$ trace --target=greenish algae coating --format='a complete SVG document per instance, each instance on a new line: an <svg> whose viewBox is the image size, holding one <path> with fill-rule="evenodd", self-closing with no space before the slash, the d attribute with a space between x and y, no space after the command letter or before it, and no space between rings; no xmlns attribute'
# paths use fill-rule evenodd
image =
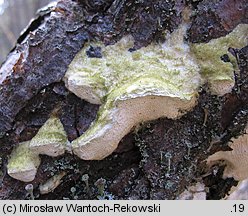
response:
<svg viewBox="0 0 248 216"><path fill-rule="evenodd" d="M175 94L179 97L189 96L188 98L196 92L200 81L199 68L190 54L190 49L188 45L183 42L183 35L186 29L187 28L183 27L174 32L173 36L168 36L168 41L162 44L154 43L148 46L133 52L129 52L128 50L133 47L133 40L131 36L126 36L114 45L106 46L98 43L94 44L88 44L79 52L70 65L64 79L67 88L80 97L92 103L101 104L105 102L109 94L119 88L123 88L124 85L131 86L133 82L141 77L148 78L155 77L164 82L168 92L176 92ZM101 46L102 50L102 58L88 58L85 51L92 45ZM134 92L133 97L136 97Z"/></svg>
<svg viewBox="0 0 248 216"><path fill-rule="evenodd" d="M105 46L101 43L102 53L102 58L87 58L86 51L92 43L80 51L71 64L65 76L65 82L68 89L87 101L102 105L98 113L98 117L88 130L81 136L72 142L72 148L74 153L83 159L90 160L94 159L99 160L111 154L117 147L121 139L136 125L142 122L156 119L160 117L174 118L179 118L185 111L190 109L194 106L196 101L198 88L201 83L201 78L199 74L199 67L191 55L189 46L184 42L183 37L187 27L183 25L176 31L167 37L166 43L154 43L148 46L133 52L128 51L133 45L133 40L131 36L125 37L114 45ZM99 96L95 101L92 95L97 95ZM88 89L93 92L88 93ZM99 46L98 42L95 46Z"/></svg>
<svg viewBox="0 0 248 216"><path fill-rule="evenodd" d="M59 118L52 116L45 123L39 130L38 133L34 136L30 142L29 148L35 153L38 154L44 154L50 156L58 156L64 154L66 147L68 143L67 135L61 122Z"/></svg>
<svg viewBox="0 0 248 216"><path fill-rule="evenodd" d="M240 24L227 36L212 40L208 43L194 44L187 44L183 39L188 25L183 25L167 37L166 43L153 43L134 52L128 52L129 48L133 47L133 40L131 36L126 36L114 45L106 46L100 43L92 43L85 46L76 56L70 65L64 79L67 88L81 98L93 103L101 105L97 118L85 133L71 143L73 153L86 160L100 160L111 154L117 147L121 139L135 126L142 122L164 117L175 119L180 117L194 106L197 100L197 89L205 82L209 82L212 93L222 95L230 92L234 84L233 71L237 64L235 58L229 55L230 62L223 62L220 57L227 53L229 47L240 48L247 45L248 25ZM21 144L12 152L8 167L8 172L12 177L24 181L31 181L34 177L40 162L38 154L44 154L52 156L57 156L63 154L67 148L68 140L62 124L58 118L52 116L44 125L30 142ZM88 58L85 51L92 45L102 47L102 58Z"/></svg>
<svg viewBox="0 0 248 216"><path fill-rule="evenodd" d="M231 62L223 62L220 57L227 53L229 47L239 48L245 45L247 41L247 25L240 24L231 33L224 37L212 40L208 43L204 44L187 44L183 39L188 25L181 25L180 28L169 35L165 43L154 43L148 46L133 52L128 52L129 48L133 47L133 41L131 37L125 37L114 45L107 46L97 43L96 46L101 46L102 50L102 58L87 58L86 51L90 45L81 50L70 65L65 77L65 82L68 89L83 99L98 104L103 104L100 109L97 118L85 134L72 142L73 152L83 159L101 159L112 153L117 146L122 137L128 133L134 126L141 122L155 119L160 117L177 118L182 115L178 110L188 110L194 106L198 87L207 81L210 85L212 93L219 95L225 94L231 91L234 83L233 74L235 62L234 58L230 56ZM164 107L159 106L158 98ZM95 99L90 95L98 95ZM139 109L139 115L135 112ZM141 105L137 104L138 100Z"/></svg>
<svg viewBox="0 0 248 216"><path fill-rule="evenodd" d="M39 156L29 149L29 143L31 142L27 141L29 142L24 142L19 144L13 151L10 156L7 167L8 173L10 176L14 178L25 182L29 182L33 180L34 180L37 170L37 169L40 164L40 160Z"/></svg>
<svg viewBox="0 0 248 216"><path fill-rule="evenodd" d="M193 44L191 45L191 49L194 54L201 69L201 74L204 79L210 84L211 89L213 93L219 95L223 95L231 91L234 84L234 71L237 67L236 59L232 55L228 54L228 49L229 47L236 48L241 48L247 45L248 39L248 24L239 24L232 32L225 36L220 38L214 39L207 43ZM230 60L230 62L224 62L220 57L227 53Z"/></svg>

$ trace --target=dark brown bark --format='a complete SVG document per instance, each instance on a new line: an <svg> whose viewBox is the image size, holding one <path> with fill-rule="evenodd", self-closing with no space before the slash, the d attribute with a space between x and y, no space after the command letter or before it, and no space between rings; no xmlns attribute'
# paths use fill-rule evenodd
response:
<svg viewBox="0 0 248 216"><path fill-rule="evenodd" d="M205 1L161 1L157 0L137 1L125 0L115 1L111 0L93 1L83 0L79 1L61 0L56 7L38 17L19 39L17 44L0 71L0 90L0 156L2 160L2 171L0 195L0 199L24 199L28 196L24 189L25 184L9 177L6 173L7 156L19 142L31 139L48 118L54 108L59 108L59 114L70 140L74 139L83 133L94 119L99 107L81 100L69 92L61 81L69 64L75 55L83 46L85 42L95 39L100 40L107 44L113 44L126 34L132 34L135 40L134 50L147 45L156 40L163 40L162 33L165 29L172 31L181 23L181 12L188 4L197 12L191 19L191 26L188 32L188 40L192 42L202 42L225 35L233 29L238 23L247 23L247 1L226 0L213 2ZM221 97L211 95L205 85L200 93L198 105L190 112L178 120L161 119L145 124L137 134L131 133L123 139L117 151L112 155L102 161L83 161L69 154L59 158L51 158L43 156L41 165L36 178L33 182L36 197L44 199L61 199L65 197L72 199L76 196L80 199L96 199L97 193L93 183L100 177L107 179L107 191L118 199L174 199L188 186L198 180L202 181L210 188L208 199L220 199L236 183L232 179L225 180L221 179L223 168L214 167L217 173L207 170L204 161L209 155L218 150L228 149L227 143L233 137L241 135L248 121L248 46L240 50L229 49L237 59L241 76L237 76L236 85L231 93ZM66 170L67 174L63 182L54 192L47 195L39 196L38 185L62 170ZM87 172L90 176L91 194L87 194L81 176ZM219 137L219 144L209 149L212 141ZM171 160L170 175L165 175L168 170L168 156ZM71 186L77 189L76 195L71 193ZM204 117L207 111L208 115L206 124L204 124ZM18 56L16 61L13 56Z"/></svg>

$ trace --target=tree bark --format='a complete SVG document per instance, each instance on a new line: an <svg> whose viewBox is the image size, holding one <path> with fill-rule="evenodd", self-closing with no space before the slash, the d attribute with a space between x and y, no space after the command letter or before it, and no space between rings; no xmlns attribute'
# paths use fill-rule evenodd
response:
<svg viewBox="0 0 248 216"><path fill-rule="evenodd" d="M21 142L31 139L45 122L56 107L59 116L71 141L83 134L95 118L99 107L78 98L66 89L62 80L69 65L76 54L88 41L95 40L103 41L107 45L115 43L125 35L131 34L135 41L132 51L164 38L162 33L166 30L173 32L182 21L182 12L185 7L191 7L195 13L191 18L186 40L193 43L207 42L212 39L221 37L229 33L240 23L248 23L248 5L246 0L236 1L232 0L214 1L175 1L149 0L145 1L117 0L92 1L84 0L60 0L57 6L42 13L19 38L16 45L0 69L0 136L1 179L0 199L28 199L29 195L25 189L25 183L13 179L6 174L6 166L8 158L13 148ZM34 187L34 194L36 199L97 199L97 192L95 182L100 178L107 179L105 198L126 199L175 199L188 187L197 182L203 182L209 189L207 199L219 199L224 197L233 185L238 183L232 179L222 179L223 167L218 166L208 169L204 161L216 151L229 149L227 144L233 137L237 137L243 133L248 121L248 46L241 49L230 49L237 60L240 72L232 92L220 97L210 94L207 86L203 86L199 95L198 103L194 109L178 120L161 119L144 124L138 132L129 134L124 137L115 153L101 161L83 161L72 155L67 154L56 158L42 156L42 163L35 179L32 183ZM62 183L51 193L41 196L38 186L54 175L63 171L67 172ZM85 182L80 179L86 172L89 176L90 194L85 188ZM72 187L76 188L76 193L70 191ZM212 145L217 137L219 143ZM166 175L169 168L170 174Z"/></svg>

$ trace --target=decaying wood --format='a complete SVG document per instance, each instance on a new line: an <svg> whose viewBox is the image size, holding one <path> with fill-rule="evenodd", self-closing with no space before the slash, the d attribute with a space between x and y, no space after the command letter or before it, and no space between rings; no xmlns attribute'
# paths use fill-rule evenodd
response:
<svg viewBox="0 0 248 216"><path fill-rule="evenodd" d="M20 38L15 48L9 55L0 70L0 152L2 173L1 178L0 199L28 199L24 184L9 177L6 173L7 158L14 146L23 141L30 140L44 123L56 107L59 111L59 116L66 130L69 140L75 139L87 129L95 117L98 107L81 100L69 92L61 81L71 60L87 41L100 40L107 44L113 44L126 34L131 34L134 38L135 44L132 50L148 45L153 41L163 40L163 30L173 31L181 23L181 12L186 6L190 6L195 13L191 18L191 26L188 31L188 41L193 42L204 42L227 34L240 23L248 23L248 3L244 0L236 1L232 0L214 1L167 1L157 0L137 1L127 0L117 1L111 0L99 1L77 0L61 0L56 7L51 9L37 18ZM207 170L204 161L207 157L218 150L228 150L227 144L231 138L242 134L248 120L248 46L239 50L230 48L230 52L236 57L239 67L236 76L236 84L232 93L219 97L211 95L205 86L200 93L198 105L190 112L178 120L161 119L144 125L138 132L127 135L122 141L115 154L101 161L83 161L70 155L57 158L43 157L36 179L32 182L36 198L49 199L60 199L65 198L76 199L93 199L97 197L97 192L93 185L98 178L105 178L107 182L107 192L117 199L174 199L194 182L202 181L209 190L207 197L213 199L224 197L226 193L236 182L231 179L221 180L223 168L215 167L211 170ZM63 181L53 193L40 196L38 189L38 185L44 182L52 176L65 170L67 174ZM89 182L91 193L84 189L85 183L81 180L81 176L87 173L90 177ZM210 143L218 138L220 142L209 149ZM76 188L76 192L71 192L70 187ZM207 109L207 120L205 115Z"/></svg>

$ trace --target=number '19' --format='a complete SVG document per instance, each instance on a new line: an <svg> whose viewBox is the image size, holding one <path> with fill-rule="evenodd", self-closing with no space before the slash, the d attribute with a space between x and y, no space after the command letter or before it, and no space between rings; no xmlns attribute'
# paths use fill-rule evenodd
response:
<svg viewBox="0 0 248 216"><path fill-rule="evenodd" d="M235 204L233 205L234 211L235 212L244 212L244 204Z"/></svg>

